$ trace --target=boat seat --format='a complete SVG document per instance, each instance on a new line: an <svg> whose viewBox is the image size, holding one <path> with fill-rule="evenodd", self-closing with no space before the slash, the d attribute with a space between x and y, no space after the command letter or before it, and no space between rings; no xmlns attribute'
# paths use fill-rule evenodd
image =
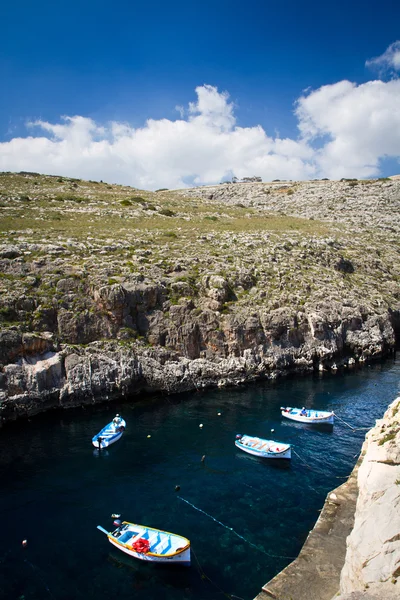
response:
<svg viewBox="0 0 400 600"><path fill-rule="evenodd" d="M160 536L159 532L157 532L152 535L152 536L148 538L150 550L152 553L156 547L159 543L161 539Z"/></svg>
<svg viewBox="0 0 400 600"><path fill-rule="evenodd" d="M128 543L129 540L137 535L137 532L134 532L129 530L125 532L119 537L119 541L125 544Z"/></svg>
<svg viewBox="0 0 400 600"><path fill-rule="evenodd" d="M153 551L158 554L165 554L171 547L171 540L169 535L168 537L164 537L159 544L155 547Z"/></svg>
<svg viewBox="0 0 400 600"><path fill-rule="evenodd" d="M163 548L162 554L166 554L168 552L172 549L172 544L171 535L168 535L168 539L167 544L164 549Z"/></svg>

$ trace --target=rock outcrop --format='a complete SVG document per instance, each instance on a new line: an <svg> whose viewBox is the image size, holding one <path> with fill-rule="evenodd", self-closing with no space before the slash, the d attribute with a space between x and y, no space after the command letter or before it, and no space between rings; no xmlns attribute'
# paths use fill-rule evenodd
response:
<svg viewBox="0 0 400 600"><path fill-rule="evenodd" d="M153 309L149 311L145 302L132 304L132 297L144 299L140 292L118 286L118 294L101 292L103 308L113 314L106 327L122 333L120 339L95 341L73 345L59 342L60 332L65 336L65 312L61 313L61 325L56 333L24 334L12 329L4 330L0 337L0 351L3 367L0 379L0 413L3 421L37 413L51 406L58 407L105 400L121 395L133 394L143 391L157 391L176 392L215 386L235 385L260 378L275 378L290 372L305 373L317 369L321 370L352 366L355 356L359 362L384 355L396 345L394 331L388 314L370 315L363 320L357 310L333 313L320 310L297 312L279 309L267 314L254 312L246 318L222 315L208 309L198 310L190 301L170 307L167 313L156 308L159 292L153 288L148 300ZM71 313L68 337L74 342L91 340L97 336L102 322L90 321L83 314L74 320ZM130 339L126 320L147 338Z"/></svg>
<svg viewBox="0 0 400 600"><path fill-rule="evenodd" d="M376 426L368 433L362 450L363 460L358 472L358 481L359 493L356 507L354 528L347 540L347 549L345 561L340 580L340 596L335 596L335 600L352 600L356 598L372 600L392 600L400 598L400 398L397 398L389 407L383 418L377 421Z"/></svg>

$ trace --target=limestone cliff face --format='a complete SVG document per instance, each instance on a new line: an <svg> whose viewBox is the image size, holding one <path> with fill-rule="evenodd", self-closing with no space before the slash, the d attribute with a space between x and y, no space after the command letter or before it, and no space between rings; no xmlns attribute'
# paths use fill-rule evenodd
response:
<svg viewBox="0 0 400 600"><path fill-rule="evenodd" d="M384 416L368 434L362 450L364 457L358 472L359 493L357 502L354 527L347 541L346 561L341 573L340 590L341 594L338 600L350 600L358 598L388 600L400 597L400 396L389 407Z"/></svg>
<svg viewBox="0 0 400 600"><path fill-rule="evenodd" d="M2 422L22 416L32 415L52 407L96 402L142 391L176 392L215 386L235 385L260 378L272 378L292 372L335 369L340 365L351 367L355 362L383 356L395 346L395 335L390 313L366 314L357 309L320 305L309 310L297 311L281 308L270 312L254 311L248 315L225 315L208 307L209 287L203 303L195 307L191 299L176 305L165 303L163 287L140 285L136 288L117 285L95 291L94 296L101 304L102 316L99 321L71 316L62 311L56 332L22 333L15 327L0 332L0 411ZM118 335L117 339L96 340L104 325L103 335ZM147 337L132 339L129 333L133 328ZM76 345L62 343L60 339L72 340ZM217 292L213 297L213 302L222 288L218 284Z"/></svg>

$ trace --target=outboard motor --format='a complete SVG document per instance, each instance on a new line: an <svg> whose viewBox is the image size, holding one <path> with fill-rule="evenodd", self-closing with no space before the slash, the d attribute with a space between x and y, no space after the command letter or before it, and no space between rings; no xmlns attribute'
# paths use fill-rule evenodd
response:
<svg viewBox="0 0 400 600"><path fill-rule="evenodd" d="M242 434L238 434L235 436L237 440L240 440L242 438Z"/></svg>

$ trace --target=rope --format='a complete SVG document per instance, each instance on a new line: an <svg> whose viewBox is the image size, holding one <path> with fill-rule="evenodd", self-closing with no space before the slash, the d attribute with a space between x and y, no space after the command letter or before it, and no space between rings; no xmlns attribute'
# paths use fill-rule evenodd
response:
<svg viewBox="0 0 400 600"><path fill-rule="evenodd" d="M44 586L51 598L55 599L54 595L52 594L47 584L43 578L40 575L38 571L38 568L34 566L31 562L26 559L24 559L24 562L29 565L37 576L38 578Z"/></svg>
<svg viewBox="0 0 400 600"><path fill-rule="evenodd" d="M312 467L293 449L293 445L292 447L293 453L310 469L312 469Z"/></svg>
<svg viewBox="0 0 400 600"><path fill-rule="evenodd" d="M23 562L30 566L37 577L43 585L50 596L52 598L55 600L55 598L44 579L43 578L39 573L39 569L29 561L27 559L23 559ZM7 556L13 553L13 549L11 547L0 559L0 564L4 563Z"/></svg>
<svg viewBox="0 0 400 600"><path fill-rule="evenodd" d="M199 508L194 505L187 500L179 496L176 496L181 500L208 517L218 524L230 531L239 538L248 544L264 554L269 557L274 558L290 559L291 561L297 557L270 554L263 549L248 540L241 535L232 528L226 525L206 512Z"/></svg>
<svg viewBox="0 0 400 600"><path fill-rule="evenodd" d="M371 428L367 427L356 428L352 426L339 416L335 413L333 413L337 419L338 419L341 421L352 430L355 431L368 430Z"/></svg>
<svg viewBox="0 0 400 600"><path fill-rule="evenodd" d="M244 599L234 595L226 593L222 588L207 576L202 568L198 559L193 549L191 549L191 551L195 558L198 566L198 570L201 578L202 580L206 579L222 594L226 597L230 599L236 598L240 600L244 600Z"/></svg>

